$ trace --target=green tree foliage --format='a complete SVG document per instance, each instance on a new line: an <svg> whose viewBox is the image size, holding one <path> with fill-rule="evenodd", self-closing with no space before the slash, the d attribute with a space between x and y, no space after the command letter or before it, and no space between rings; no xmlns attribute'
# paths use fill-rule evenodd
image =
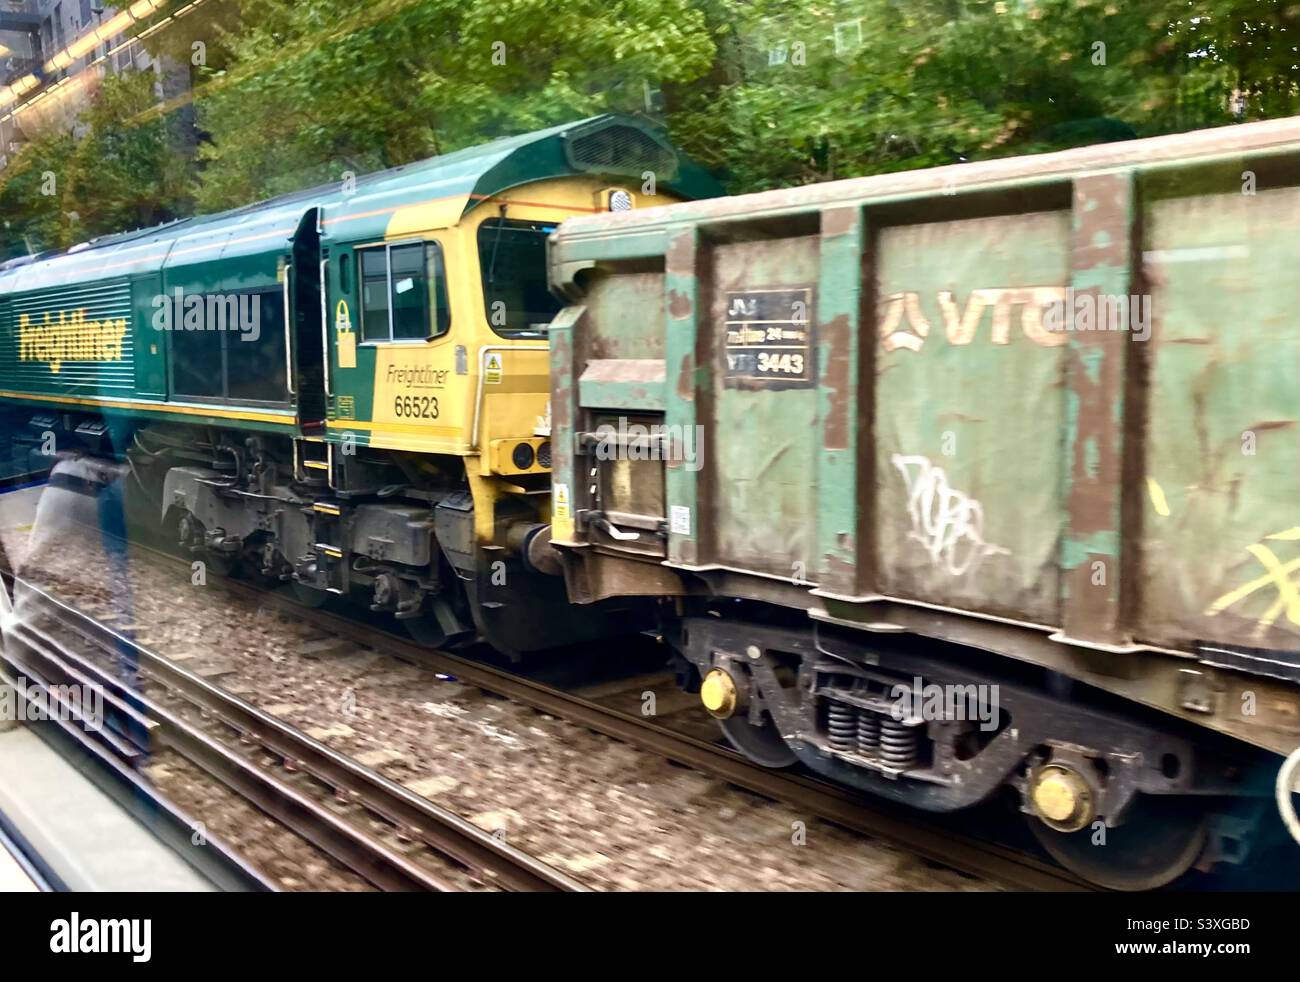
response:
<svg viewBox="0 0 1300 982"><path fill-rule="evenodd" d="M66 174L66 166L77 145L71 135L51 128L39 133L12 156L6 168L0 172L0 260L65 246L73 240L59 185L59 174Z"/></svg>
<svg viewBox="0 0 1300 982"><path fill-rule="evenodd" d="M607 110L649 112L666 123L674 140L739 192L1177 131L1300 113L1300 5L1291 0L565 0L210 0L148 41L151 52L182 72L161 76L170 86L193 70L194 95L167 93L160 111L151 74L106 80L73 132L37 133L0 175L0 218L8 253L58 246L185 213L236 206L353 172L357 175ZM44 195L50 171L57 175L57 193Z"/></svg>
<svg viewBox="0 0 1300 982"><path fill-rule="evenodd" d="M155 102L153 74L131 73L106 78L97 85L72 131L53 124L35 132L0 174L0 219L4 224L3 248L6 256L69 246L101 234L157 224L192 211L191 174L188 162L175 153L165 118L156 114L140 119Z"/></svg>
<svg viewBox="0 0 1300 982"><path fill-rule="evenodd" d="M360 6L351 0L243 0L244 24L238 36L229 38L233 67L207 79L198 100L200 124L213 138L201 151L204 168L200 200L206 208L229 206L350 172L358 174L608 110L643 108L647 89L694 80L709 68L716 56L701 13L686 0L568 0L380 0Z"/></svg>
<svg viewBox="0 0 1300 982"><path fill-rule="evenodd" d="M924 0L703 0L699 3L718 42L719 59L704 81L670 91L671 120L677 140L703 161L725 173L733 190L750 190L1177 131L1300 112L1300 7L1290 2L1241 0Z"/></svg>
<svg viewBox="0 0 1300 982"><path fill-rule="evenodd" d="M165 117L152 114L140 119L155 102L154 77L144 72L106 78L82 118L85 131L72 158L70 190L80 215L82 226L98 235L102 230L150 226L192 211L190 163L175 148Z"/></svg>

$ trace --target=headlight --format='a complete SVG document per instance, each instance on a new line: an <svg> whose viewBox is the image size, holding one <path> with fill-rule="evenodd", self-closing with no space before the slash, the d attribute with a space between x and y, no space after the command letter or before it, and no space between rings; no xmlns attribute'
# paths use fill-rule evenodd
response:
<svg viewBox="0 0 1300 982"><path fill-rule="evenodd" d="M533 465L534 459L534 452L532 446L527 443L519 443L514 448L512 454L512 461L515 467L520 470L527 470Z"/></svg>

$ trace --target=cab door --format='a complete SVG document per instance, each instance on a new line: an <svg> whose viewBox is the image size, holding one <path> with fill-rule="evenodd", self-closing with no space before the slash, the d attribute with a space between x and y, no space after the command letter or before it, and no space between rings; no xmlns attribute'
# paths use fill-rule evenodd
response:
<svg viewBox="0 0 1300 982"><path fill-rule="evenodd" d="M325 278L328 274L328 261L320 249L319 209L312 208L305 213L294 236L283 283L287 319L292 328L290 334L291 392L296 401L301 430L304 434L317 435L323 431L328 405L325 353Z"/></svg>

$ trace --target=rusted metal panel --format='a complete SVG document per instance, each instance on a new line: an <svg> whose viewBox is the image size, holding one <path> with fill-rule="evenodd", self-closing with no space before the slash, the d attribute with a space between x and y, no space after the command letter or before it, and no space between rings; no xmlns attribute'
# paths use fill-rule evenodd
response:
<svg viewBox="0 0 1300 982"><path fill-rule="evenodd" d="M1289 121L928 172L894 175L570 221L556 234L556 269L582 252L595 266L580 293L592 314L579 330L570 370L587 381L574 413L655 411L655 396L626 388L661 374L665 423L705 429L702 470L669 460L664 467L670 566L729 569L808 588L801 598L878 621L887 599L1008 620L1084 646L1150 645L1196 653L1202 643L1294 651L1300 647L1300 528L1293 513L1300 482L1294 373L1300 348L1294 280L1300 122ZM601 251L622 232L663 234L665 258ZM1082 303L1103 318L1115 307L1121 331L1079 321ZM1257 194L1242 194L1238 174L1256 168L1270 175ZM809 308L808 332L772 304Z"/></svg>
<svg viewBox="0 0 1300 982"><path fill-rule="evenodd" d="M880 593L1055 624L1058 600L1058 551L1063 522L1062 459L1064 333L1049 333L1042 321L1043 304L1060 295L1069 277L1070 218L1068 212L1040 212L882 228L877 236L877 353L874 416L878 509L876 540Z"/></svg>
<svg viewBox="0 0 1300 982"><path fill-rule="evenodd" d="M661 270L641 271L615 266L608 273L604 272L594 278L583 301L591 312L590 329L579 339L585 355L593 359L662 359L664 351L663 323L665 298L664 275Z"/></svg>
<svg viewBox="0 0 1300 982"><path fill-rule="evenodd" d="M818 378L814 344L818 275L818 239L814 235L715 244L711 250L712 280L709 320L712 330L715 409L706 445L717 495L709 503L708 519L715 536L713 561L723 565L801 581L813 580L818 499L813 484L817 466Z"/></svg>
<svg viewBox="0 0 1300 982"><path fill-rule="evenodd" d="M847 596L859 592L861 538L872 514L859 490L869 488L873 475L868 456L859 454L860 359L870 344L862 344L863 311L870 287L864 280L865 222L861 207L830 209L822 213L819 263L817 364L818 370L818 426L812 443L819 445L816 461L817 534L815 578L824 592Z"/></svg>
<svg viewBox="0 0 1300 982"><path fill-rule="evenodd" d="M1300 189L1289 187L1261 190L1251 196L1234 187L1221 193L1157 200L1145 208L1144 275L1150 285L1154 352L1146 485L1135 489L1145 507L1143 634L1169 642L1205 639L1228 645L1295 650L1300 647L1300 515L1300 420L1295 378L1300 359L1297 216L1300 212Z"/></svg>
<svg viewBox="0 0 1300 982"><path fill-rule="evenodd" d="M621 213L606 213L569 221L562 236L566 251L583 248L596 235L612 242L624 235L641 233L661 222L678 226L689 223L717 225L728 221L753 222L797 214L815 213L825 208L860 203L881 204L951 195L956 199L973 190L1003 188L1020 189L1059 184L1081 173L1126 168L1151 172L1217 161L1235 161L1246 155L1262 157L1293 154L1300 145L1300 116L1042 154L858 178Z"/></svg>
<svg viewBox="0 0 1300 982"><path fill-rule="evenodd" d="M697 267L701 251L700 232L695 227L673 233L668 243L665 258L664 360L666 365L665 424L673 433L695 433L699 390L706 382L704 373L698 371L697 339L701 293ZM699 561L700 517L699 471L680 459L665 460L665 497L669 507L668 540L668 558L670 562L693 566Z"/></svg>
<svg viewBox="0 0 1300 982"><path fill-rule="evenodd" d="M580 378L579 384L581 405L592 407L610 406L632 410L652 410L662 412L665 406L664 387L665 377L664 362L660 359L589 359Z"/></svg>
<svg viewBox="0 0 1300 982"><path fill-rule="evenodd" d="M1125 381L1134 378L1143 361L1129 349L1147 339L1127 327L1142 314L1141 300L1133 295L1135 189L1130 171L1087 176L1075 182L1072 215L1071 289L1062 312L1067 331L1065 407L1066 525L1061 554L1064 634L1073 639L1122 647L1131 640L1122 621L1121 592L1132 587L1125 551L1133 561L1133 549L1124 549L1121 502L1126 439L1140 445L1144 420L1136 413L1125 432ZM1101 313L1107 323L1095 323Z"/></svg>
<svg viewBox="0 0 1300 982"><path fill-rule="evenodd" d="M818 291L818 435L820 444L816 466L816 530L816 579L824 592L846 596L860 591L862 539L870 536L870 510L859 490L870 488L872 474L866 455L859 455L858 429L859 407L863 403L859 362L871 343L862 344L863 313L871 290L863 275L867 227L861 208L831 208L822 213Z"/></svg>
<svg viewBox="0 0 1300 982"><path fill-rule="evenodd" d="M664 254L667 234L663 229L653 229L648 231L624 233L604 240L591 240L575 244L566 250L565 263L576 264L593 263L597 261L606 263L618 261L660 257Z"/></svg>
<svg viewBox="0 0 1300 982"><path fill-rule="evenodd" d="M632 529L658 506L690 509L662 555L655 541L622 542L580 529L569 557L588 596L657 591L670 569L681 592L775 604L839 626L913 634L999 652L1273 749L1294 746L1300 666L1300 412L1295 378L1300 359L1300 239L1300 119L1029 158L879 177L567 222L556 235L555 269L581 247L594 265L577 296L601 309L575 328L576 352L555 369L590 374L569 429L618 413L653 412L651 401L625 387L662 373L666 423L705 427L701 471L669 460L661 499L650 468L611 470L607 498L637 512L621 525ZM653 258L605 259L600 244L653 230L665 237L664 273ZM797 304L809 311L808 324L775 309ZM1246 695L1258 705L1254 716L1239 711Z"/></svg>

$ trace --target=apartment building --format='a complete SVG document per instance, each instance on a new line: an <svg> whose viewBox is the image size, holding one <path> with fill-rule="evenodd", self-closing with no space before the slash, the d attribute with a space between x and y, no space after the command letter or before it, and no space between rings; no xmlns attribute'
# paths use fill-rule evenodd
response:
<svg viewBox="0 0 1300 982"><path fill-rule="evenodd" d="M0 0L0 168L4 167L10 155L20 149L29 132L44 125L73 125L95 83L105 75L131 71L152 71L157 77L156 92L160 102L189 86L188 72L152 56L138 37L166 10L167 0L135 0L115 6L99 0Z"/></svg>

